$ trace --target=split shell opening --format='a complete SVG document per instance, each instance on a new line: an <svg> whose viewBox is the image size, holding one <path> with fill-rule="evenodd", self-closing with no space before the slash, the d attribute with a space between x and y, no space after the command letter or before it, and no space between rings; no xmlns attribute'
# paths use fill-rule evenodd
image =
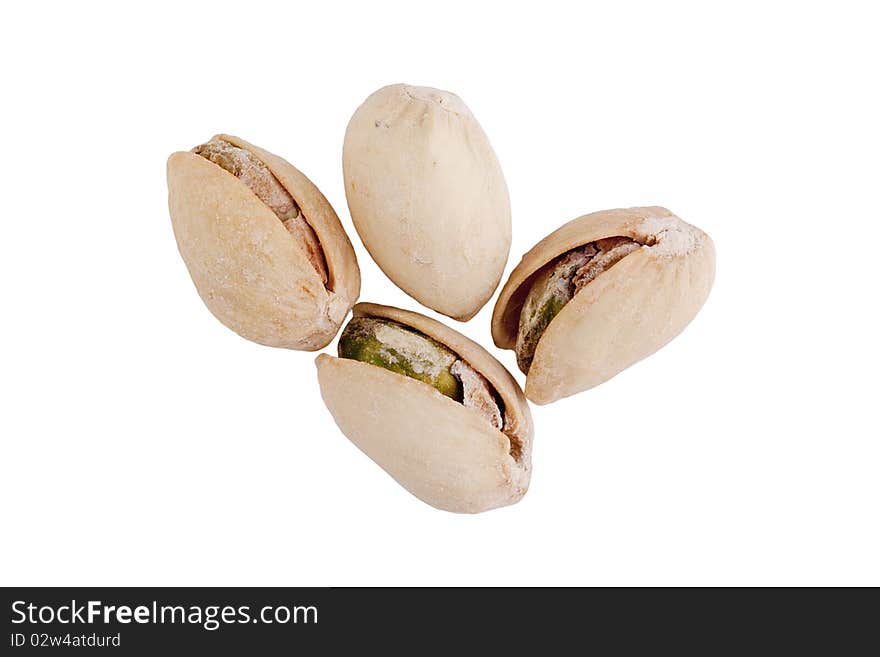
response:
<svg viewBox="0 0 880 657"><path fill-rule="evenodd" d="M340 342L341 358L320 354L315 361L322 398L342 433L413 495L439 509L462 513L475 513L515 503L527 492L530 477L533 428L530 410L521 389L507 370L479 345L441 323L417 313L375 304L360 303L354 307L352 336L347 325ZM442 383L440 372L452 373L462 388L456 392ZM364 321L376 321L375 326L357 326ZM430 370L427 381L417 377Z"/></svg>

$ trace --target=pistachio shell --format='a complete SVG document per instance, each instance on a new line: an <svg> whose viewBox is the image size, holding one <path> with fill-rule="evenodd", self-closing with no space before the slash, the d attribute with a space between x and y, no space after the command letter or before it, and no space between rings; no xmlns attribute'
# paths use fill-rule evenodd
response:
<svg viewBox="0 0 880 657"><path fill-rule="evenodd" d="M370 96L352 116L346 132L343 151L343 167L347 201L354 224L367 250L386 275L398 286L425 306L459 320L468 320L488 301L499 283L509 252L511 237L511 219L508 193L502 170L483 130L462 100L450 92L399 84L382 88Z"/></svg>
<svg viewBox="0 0 880 657"><path fill-rule="evenodd" d="M714 246L708 235L686 223L664 208L647 207L603 211L585 215L566 224L545 238L524 255L501 291L493 312L492 335L497 347L511 349L515 348L522 306L533 282L558 257L577 247L610 237L630 237L643 245L597 276L567 302L551 321L538 341L526 380L525 393L528 399L539 404L545 404L596 386L659 349L682 331L706 301L714 279L715 257Z"/></svg>
<svg viewBox="0 0 880 657"><path fill-rule="evenodd" d="M503 366L479 345L440 323L419 314L385 306L361 303L354 307L354 316L386 318L413 328L453 350L491 383L504 404L505 424L503 432L495 428L479 413L444 395L429 384L369 363L321 354L315 359L322 397L340 429L358 447L416 497L437 508L454 512L475 513L517 502L527 491L531 469L532 420L527 403L519 386Z"/></svg>
<svg viewBox="0 0 880 657"><path fill-rule="evenodd" d="M246 338L264 345L316 351L331 342L360 291L360 274L353 248L329 202L306 176L283 159L233 136L219 135L215 137L256 154L292 197L320 241L327 267L328 279L326 286L303 250L268 206L240 180L216 164L191 152L175 152L168 161L169 210L178 247L199 294L209 309L224 325Z"/></svg>

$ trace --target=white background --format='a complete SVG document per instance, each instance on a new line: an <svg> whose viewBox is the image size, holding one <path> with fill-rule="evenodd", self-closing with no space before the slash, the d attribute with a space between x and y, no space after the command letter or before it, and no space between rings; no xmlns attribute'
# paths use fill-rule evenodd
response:
<svg viewBox="0 0 880 657"><path fill-rule="evenodd" d="M2 229L0 233L2 413L0 583L8 585L723 584L880 584L877 271L878 189L878 23L866 3L734 3L722 10L709 3L432 3L372 1L343 6L321 3L152 4L8 3L2 11ZM712 235L719 253L715 288L697 319L672 344L598 388L545 407L533 406L536 434L532 488L519 505L471 517L438 512L410 496L339 433L319 397L312 354L266 348L247 342L220 325L202 305L176 250L166 206L165 159L222 131L237 134L288 159L312 178L333 204L357 248L365 299L425 311L390 283L365 252L350 222L342 186L341 149L346 121L369 92L394 81L434 86L459 93L486 129L505 170L514 209L514 239L506 275L532 244L562 223L588 211L644 204L662 204ZM512 353L495 350L488 331L493 299L470 323L450 323L488 347L522 380Z"/></svg>

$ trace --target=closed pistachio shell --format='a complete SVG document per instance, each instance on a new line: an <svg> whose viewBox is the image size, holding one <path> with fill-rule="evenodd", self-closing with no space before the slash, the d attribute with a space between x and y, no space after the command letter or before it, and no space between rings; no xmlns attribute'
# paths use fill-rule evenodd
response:
<svg viewBox="0 0 880 657"><path fill-rule="evenodd" d="M200 296L211 312L226 326L247 339L264 345L311 351L322 348L332 340L360 291L360 274L353 248L329 202L306 176L283 159L238 138L220 134L194 152L175 152L167 162L170 214L178 247ZM217 144L244 156L245 165L253 164L267 180L247 181L246 170L240 178L216 162L232 167L209 148ZM278 207L271 198L285 197L298 224L282 222Z"/></svg>
<svg viewBox="0 0 880 657"><path fill-rule="evenodd" d="M459 320L468 320L486 303L496 289L507 261L511 239L511 217L508 191L499 162L483 130L462 100L452 93L430 88L397 84L377 90L354 112L344 136L343 163L346 196L354 225L371 256L392 281L421 304Z"/></svg>
<svg viewBox="0 0 880 657"><path fill-rule="evenodd" d="M537 339L532 356L518 351L521 368L527 373L525 392L527 399L542 405L594 387L661 348L682 331L704 304L714 280L715 252L710 236L661 207L646 207L603 211L585 215L562 226L526 253L503 287L493 311L492 334L497 347L515 349L523 346L523 312L533 286L547 280L548 272L561 271L574 250L588 245L601 256L603 241L612 256L600 271L586 271L586 282L557 309L545 327Z"/></svg>
<svg viewBox="0 0 880 657"><path fill-rule="evenodd" d="M523 393L509 372L482 347L442 324L419 314L381 305L360 303L354 307L354 317L382 318L413 329L451 350L489 383L503 405L504 425L499 430L481 413L451 398L430 384L371 363L321 354L315 359L322 398L340 429L351 441L415 496L434 507L452 512L475 513L518 502L527 490L531 471L532 419Z"/></svg>

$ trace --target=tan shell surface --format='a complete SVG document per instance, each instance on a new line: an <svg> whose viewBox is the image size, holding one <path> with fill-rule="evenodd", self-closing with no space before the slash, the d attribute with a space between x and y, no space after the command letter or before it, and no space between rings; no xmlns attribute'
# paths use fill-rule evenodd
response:
<svg viewBox="0 0 880 657"><path fill-rule="evenodd" d="M343 151L343 167L346 195L353 222L367 250L386 275L399 287L422 304L457 320L468 320L488 301L498 284L507 261L511 239L511 216L508 192L500 164L482 128L460 98L451 93L434 89L397 84L376 91L356 110L347 127Z"/></svg>
<svg viewBox="0 0 880 657"><path fill-rule="evenodd" d="M321 242L327 264L329 277L328 288L324 285L305 254L273 212L241 181L215 164L191 152L178 152L171 155L167 165L170 213L178 247L200 296L213 314L225 325L243 337L264 345L305 350L320 349L332 340L359 293L360 277L355 254L335 212L317 188L300 172L284 160L235 137L218 135L222 139L251 151L263 161L296 201Z"/></svg>
<svg viewBox="0 0 880 657"><path fill-rule="evenodd" d="M322 397L340 429L359 448L416 497L437 508L454 512L475 513L517 502L527 491L531 470L532 420L524 395L509 372L480 346L440 323L416 313L374 304L357 304L353 315L387 318L411 326L454 350L492 383L504 402L506 420L505 429L512 432L521 447L519 459L511 457L511 440L476 412L445 396L430 385L367 363L322 354L315 359Z"/></svg>
<svg viewBox="0 0 880 657"><path fill-rule="evenodd" d="M708 235L683 221L664 208L651 207L604 211L583 216L565 225L544 239L524 256L503 289L494 309L492 327L493 339L500 348L513 348L522 304L535 274L550 261L575 247L608 237L627 236L646 244L597 277L575 296L550 323L538 343L526 381L525 396L535 403L545 404L598 385L659 349L682 331L703 305L714 281L715 261L714 245Z"/></svg>

